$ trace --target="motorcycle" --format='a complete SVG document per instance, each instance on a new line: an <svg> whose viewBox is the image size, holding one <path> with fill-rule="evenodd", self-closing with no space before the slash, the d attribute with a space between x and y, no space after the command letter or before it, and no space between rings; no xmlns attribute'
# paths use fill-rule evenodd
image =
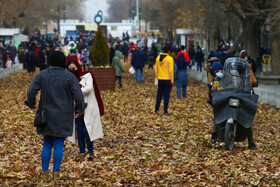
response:
<svg viewBox="0 0 280 187"><path fill-rule="evenodd" d="M249 63L245 60L236 57L232 57L227 59L224 65L223 71L224 75L221 79L219 83L219 89L213 92L213 100L212 100L214 115L214 122L217 126L218 131L217 133L217 137L220 142L225 142L225 148L228 150L232 150L234 146L234 142L241 142L245 140L249 133L250 128L252 127L252 123L257 110L258 95L254 94L253 89L250 82L250 70Z"/></svg>

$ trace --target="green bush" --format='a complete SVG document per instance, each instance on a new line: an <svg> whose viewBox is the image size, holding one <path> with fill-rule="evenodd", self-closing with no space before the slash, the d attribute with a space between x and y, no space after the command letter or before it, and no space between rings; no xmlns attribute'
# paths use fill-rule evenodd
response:
<svg viewBox="0 0 280 187"><path fill-rule="evenodd" d="M96 31L95 39L93 45L91 49L91 56L93 63L94 66L104 66L108 64L109 62L109 47L107 43L106 37L104 36L100 27L99 26L97 33Z"/></svg>

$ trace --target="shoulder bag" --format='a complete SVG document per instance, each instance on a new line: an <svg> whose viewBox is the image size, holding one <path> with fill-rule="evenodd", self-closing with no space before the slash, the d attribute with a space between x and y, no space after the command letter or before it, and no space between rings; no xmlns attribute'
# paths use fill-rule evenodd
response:
<svg viewBox="0 0 280 187"><path fill-rule="evenodd" d="M49 77L49 70L47 70L48 74L47 80L46 83L46 92L44 96L41 109L39 108L36 114L34 122L34 127L43 128L45 128L47 125L46 110L45 112L46 104L46 99L47 93L48 87L47 89Z"/></svg>

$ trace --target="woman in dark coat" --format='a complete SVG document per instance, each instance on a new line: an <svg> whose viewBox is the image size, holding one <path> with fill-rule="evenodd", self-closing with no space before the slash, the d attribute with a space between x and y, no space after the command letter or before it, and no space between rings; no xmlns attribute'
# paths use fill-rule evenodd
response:
<svg viewBox="0 0 280 187"><path fill-rule="evenodd" d="M177 88L177 94L178 98L181 98L181 90L183 90L183 98L186 98L186 92L188 83L187 70L187 66L189 66L189 64L185 59L184 54L180 53L182 54L179 54L178 59L173 63L175 63L177 67L177 71L176 74L178 75L175 75L177 79L175 79L174 86L178 87Z"/></svg>
<svg viewBox="0 0 280 187"><path fill-rule="evenodd" d="M42 109L43 103L46 95L45 106L47 125L44 127L37 127L37 134L44 135L44 142L41 155L42 163L42 171L49 171L49 164L51 157L52 148L54 147L53 158L53 172L59 172L63 154L63 146L65 137L72 136L73 130L74 108L74 100L80 115L82 114L85 108L83 95L76 77L71 73L65 70L66 57L61 51L54 51L51 56L51 67L40 72L33 81L27 93L28 99L26 103L35 113L37 111L36 100L36 96L39 90L41 90L41 96L38 109Z"/></svg>
<svg viewBox="0 0 280 187"><path fill-rule="evenodd" d="M139 48L132 54L131 65L134 67L135 71L136 80L137 82L141 82L143 79L143 69L145 65L146 58L145 53L142 52L140 48ZM140 77L139 74L139 70L140 72Z"/></svg>

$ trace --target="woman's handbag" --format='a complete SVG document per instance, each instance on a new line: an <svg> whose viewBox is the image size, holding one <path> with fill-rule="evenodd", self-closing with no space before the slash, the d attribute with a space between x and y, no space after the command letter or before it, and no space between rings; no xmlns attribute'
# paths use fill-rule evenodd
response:
<svg viewBox="0 0 280 187"><path fill-rule="evenodd" d="M49 70L47 70L48 74L47 80L46 83L46 91L43 101L42 105L42 109L38 109L38 110L35 117L34 123L34 127L38 127L42 128L46 127L47 123L46 110L45 112L46 104L46 100L47 90L49 75Z"/></svg>
<svg viewBox="0 0 280 187"><path fill-rule="evenodd" d="M34 126L37 127L45 127L47 125L47 121L45 111L45 106L43 109L39 111L39 110L37 111L34 122Z"/></svg>

